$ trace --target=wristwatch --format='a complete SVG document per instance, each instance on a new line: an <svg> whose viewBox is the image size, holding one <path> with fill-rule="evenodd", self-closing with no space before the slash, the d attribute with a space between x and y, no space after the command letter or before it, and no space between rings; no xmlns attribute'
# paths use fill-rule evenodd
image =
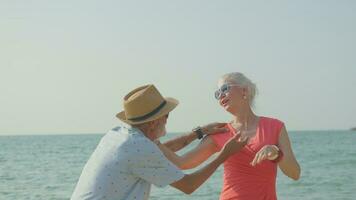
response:
<svg viewBox="0 0 356 200"><path fill-rule="evenodd" d="M199 127L194 128L192 131L196 134L198 139L202 139L204 135L204 132L203 132L201 127L197 126Z"/></svg>

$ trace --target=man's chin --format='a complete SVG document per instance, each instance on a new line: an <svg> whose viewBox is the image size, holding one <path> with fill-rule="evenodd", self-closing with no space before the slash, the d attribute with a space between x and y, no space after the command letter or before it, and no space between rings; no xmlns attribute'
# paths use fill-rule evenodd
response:
<svg viewBox="0 0 356 200"><path fill-rule="evenodd" d="M165 136L166 134L166 130L162 135L161 137Z"/></svg>
<svg viewBox="0 0 356 200"><path fill-rule="evenodd" d="M162 137L166 135L166 131L162 132L162 133L158 135L158 138Z"/></svg>

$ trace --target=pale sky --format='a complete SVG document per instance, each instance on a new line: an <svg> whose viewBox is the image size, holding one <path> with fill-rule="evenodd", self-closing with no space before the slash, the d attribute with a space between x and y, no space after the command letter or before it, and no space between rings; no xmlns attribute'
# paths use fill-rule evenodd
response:
<svg viewBox="0 0 356 200"><path fill-rule="evenodd" d="M196 126L215 121L229 121L232 117L222 109L213 97L219 77L226 73L239 71L257 83L259 91L256 101L255 113L259 115L274 117L284 121L288 130L322 130L347 129L356 126L356 17L356 1L349 0L331 1L301 1L182 1L97 1L0 0L0 135L31 134L103 133L118 124L115 114L123 109L121 98L133 88L149 83L154 83L164 96L174 97L180 101L180 105L170 115L167 127L169 132L187 131Z"/></svg>

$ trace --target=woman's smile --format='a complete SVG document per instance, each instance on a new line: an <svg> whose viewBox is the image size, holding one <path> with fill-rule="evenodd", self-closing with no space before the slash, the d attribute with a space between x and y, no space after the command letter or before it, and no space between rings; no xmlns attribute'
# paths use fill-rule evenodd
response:
<svg viewBox="0 0 356 200"><path fill-rule="evenodd" d="M226 107L228 105L229 99L225 98L221 100L220 103L223 107Z"/></svg>

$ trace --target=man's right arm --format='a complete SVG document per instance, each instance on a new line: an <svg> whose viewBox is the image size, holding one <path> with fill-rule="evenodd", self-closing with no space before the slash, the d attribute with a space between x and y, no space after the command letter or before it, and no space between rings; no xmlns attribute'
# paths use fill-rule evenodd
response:
<svg viewBox="0 0 356 200"><path fill-rule="evenodd" d="M178 167L181 169L185 170L186 169L190 169L196 167L206 160L213 154L217 152L218 152L218 150L215 144L211 138L209 137L205 137L196 147L182 155L178 155L174 152L172 151L164 145L156 141L156 143L165 156L173 163Z"/></svg>
<svg viewBox="0 0 356 200"><path fill-rule="evenodd" d="M197 134L193 132L192 132L185 134L172 139L164 143L165 146L170 150L174 152L178 151L188 145L197 138Z"/></svg>
<svg viewBox="0 0 356 200"><path fill-rule="evenodd" d="M248 139L236 141L238 140L238 135L236 135L228 141L215 159L207 165L201 169L191 174L187 174L181 179L171 184L171 186L176 188L187 194L191 194L192 193L204 183L215 171L219 166L221 164L231 155L237 152L242 149L247 142L247 140Z"/></svg>
<svg viewBox="0 0 356 200"><path fill-rule="evenodd" d="M193 141L196 139L197 139L197 133L193 132L191 132L175 138L174 138L164 143L164 145L172 151L175 152L180 150L191 143ZM220 123L214 122L216 123L211 123L201 127L202 128L202 132L206 135L214 134L216 133L220 133L228 131L228 129L223 127L227 124L225 123Z"/></svg>

